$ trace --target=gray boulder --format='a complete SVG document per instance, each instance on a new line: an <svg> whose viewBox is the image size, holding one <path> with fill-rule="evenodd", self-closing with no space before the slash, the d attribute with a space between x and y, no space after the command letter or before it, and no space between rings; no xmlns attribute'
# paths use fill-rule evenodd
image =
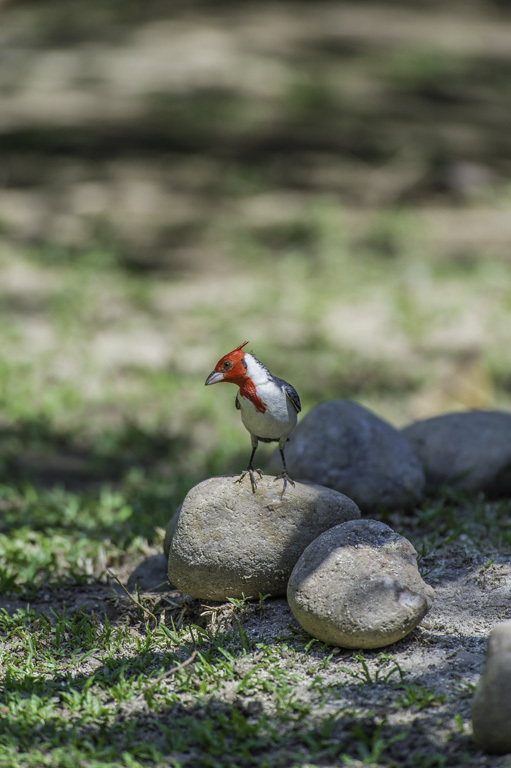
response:
<svg viewBox="0 0 511 768"><path fill-rule="evenodd" d="M290 476L295 479L311 481L337 490L352 498L359 506L363 513L377 512L380 508L412 508L421 498L424 486L424 474L421 464L408 443L399 431L367 409L353 402L344 400L332 400L318 405L309 412L294 431L286 448L286 458ZM278 454L271 459L269 471L276 471L280 461Z"/></svg>
<svg viewBox="0 0 511 768"><path fill-rule="evenodd" d="M411 543L388 526L375 520L354 520L337 526L322 534L307 547L295 565L289 580L287 595L292 612L305 631L322 641L346 648L377 648L386 646L401 639L414 629L431 607L434 597L434 590L422 580L416 565L416 552Z"/></svg>
<svg viewBox="0 0 511 768"><path fill-rule="evenodd" d="M179 515L180 510L177 510L170 520L167 527L165 534L163 546L164 554L167 562L169 555L171 541L177 526Z"/></svg>
<svg viewBox="0 0 511 768"><path fill-rule="evenodd" d="M475 742L485 751L496 754L511 754L511 621L507 621L496 626L491 632L489 637L485 667L474 696L472 711L473 734Z"/></svg>
<svg viewBox="0 0 511 768"><path fill-rule="evenodd" d="M136 589L143 592L164 592L173 588L169 583L167 571L167 558L162 554L157 554L148 557L139 564L131 574L127 583L127 589L132 592Z"/></svg>
<svg viewBox="0 0 511 768"><path fill-rule="evenodd" d="M254 494L248 477L240 484L234 482L235 477L212 477L191 489L184 500L174 532L170 540L168 567L169 579L181 590L195 597L211 600L224 600L229 597L256 596L261 593L275 596L285 594L288 578L297 560L307 545L321 533L334 525L360 516L359 510L352 500L330 489L310 484L297 483L293 486L289 485L282 495L282 481L274 482L274 476L263 476Z"/></svg>
<svg viewBox="0 0 511 768"><path fill-rule="evenodd" d="M422 462L426 473L426 490L430 493L436 492L443 486L450 486L460 490L474 493L483 492L488 496L494 498L511 495L511 414L497 411L474 411L447 414L414 423L402 430L403 436L407 439Z"/></svg>

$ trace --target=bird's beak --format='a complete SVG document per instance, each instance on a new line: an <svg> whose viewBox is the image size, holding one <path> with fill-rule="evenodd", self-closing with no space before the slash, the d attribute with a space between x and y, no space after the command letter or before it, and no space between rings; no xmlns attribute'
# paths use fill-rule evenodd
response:
<svg viewBox="0 0 511 768"><path fill-rule="evenodd" d="M217 383L223 380L225 375L221 372L214 371L210 373L205 382L205 386Z"/></svg>

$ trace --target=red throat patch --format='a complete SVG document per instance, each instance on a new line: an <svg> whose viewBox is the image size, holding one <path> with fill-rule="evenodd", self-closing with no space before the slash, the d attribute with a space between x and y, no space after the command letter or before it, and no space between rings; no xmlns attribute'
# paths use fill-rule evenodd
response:
<svg viewBox="0 0 511 768"><path fill-rule="evenodd" d="M256 388L251 379L246 378L244 382L240 386L240 392L241 396L249 400L254 406L256 410L261 413L265 413L267 409L265 404L257 395Z"/></svg>

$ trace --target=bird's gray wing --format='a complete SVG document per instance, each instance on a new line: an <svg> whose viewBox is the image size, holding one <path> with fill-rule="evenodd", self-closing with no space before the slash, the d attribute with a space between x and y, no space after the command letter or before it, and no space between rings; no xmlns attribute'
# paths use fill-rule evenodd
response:
<svg viewBox="0 0 511 768"><path fill-rule="evenodd" d="M240 410L241 408L238 397L238 394L236 394L235 401L235 405L237 410Z"/></svg>
<svg viewBox="0 0 511 768"><path fill-rule="evenodd" d="M292 385L284 380L275 378L276 383L279 384L292 404L298 414L301 410L301 404L299 396L297 392Z"/></svg>

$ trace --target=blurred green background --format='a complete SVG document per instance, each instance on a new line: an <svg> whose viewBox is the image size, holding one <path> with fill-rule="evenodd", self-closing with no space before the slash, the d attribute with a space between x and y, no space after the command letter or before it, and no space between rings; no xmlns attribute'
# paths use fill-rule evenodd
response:
<svg viewBox="0 0 511 768"><path fill-rule="evenodd" d="M241 471L249 457L249 439L234 408L234 387L204 388L204 380L221 356L248 338L251 351L299 390L305 410L333 396L356 399L396 425L454 409L510 407L511 231L511 4L502 2L212 2L13 0L1 6L0 43L0 463L4 529L22 525L113 537L119 547L140 537L152 540L191 484L210 474ZM92 573L107 560L93 560Z"/></svg>

